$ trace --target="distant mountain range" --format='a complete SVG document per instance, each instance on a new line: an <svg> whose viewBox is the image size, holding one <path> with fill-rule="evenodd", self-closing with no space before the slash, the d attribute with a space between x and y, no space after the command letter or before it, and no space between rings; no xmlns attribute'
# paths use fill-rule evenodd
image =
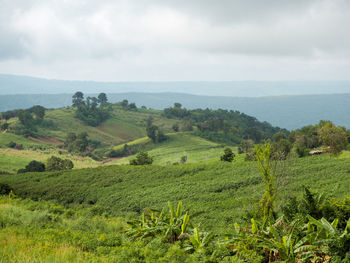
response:
<svg viewBox="0 0 350 263"><path fill-rule="evenodd" d="M8 75L0 74L0 95L17 94L52 94L73 93L79 90L85 93L95 93L100 92L113 93L136 92L151 92L155 93L164 92L170 92L185 93L199 95L220 96L243 97L277 96L286 95L298 95L319 94L350 93L350 81L240 81L218 82L127 82L105 82L83 81L77 81L55 80L14 75Z"/></svg>
<svg viewBox="0 0 350 263"><path fill-rule="evenodd" d="M139 107L143 105L149 108L160 109L171 106L175 102L179 102L185 107L190 109L197 108L204 108L237 110L256 117L259 121L266 121L281 128L294 129L307 125L316 123L322 120L330 120L337 124L350 128L350 92L347 94L335 94L284 96L252 97L238 97L206 96L192 95L180 93L130 93L108 94L109 102L116 102L125 99L136 103ZM4 111L12 109L27 108L36 105L40 105L50 108L56 108L71 105L71 100L72 94L51 94L29 95L21 94L19 95L0 95L0 111ZM89 94L90 96L95 94Z"/></svg>

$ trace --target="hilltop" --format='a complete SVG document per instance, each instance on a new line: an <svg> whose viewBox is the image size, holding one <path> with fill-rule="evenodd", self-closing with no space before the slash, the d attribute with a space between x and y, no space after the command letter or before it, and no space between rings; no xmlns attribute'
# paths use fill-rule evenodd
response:
<svg viewBox="0 0 350 263"><path fill-rule="evenodd" d="M256 97L239 97L238 93L231 96L222 97L222 93L216 94L221 96L203 96L181 93L117 93L112 93L108 94L109 100L114 103L126 99L136 103L136 105L159 110L172 106L174 102L178 102L188 109L203 108L237 110L255 117L261 121L266 121L275 126L288 129L296 129L306 125L318 123L321 120L330 120L338 125L340 125L350 128L350 121L347 117L350 113L350 94L349 89L344 91L344 94L317 94L322 91L317 92L313 95L274 96ZM0 95L0 111L4 111L22 108L28 108L34 105L41 105L48 108L58 108L71 105L71 100L72 94L19 94L17 95ZM88 96L94 96L97 95L93 93ZM327 110L323 110L326 105Z"/></svg>
<svg viewBox="0 0 350 263"><path fill-rule="evenodd" d="M28 129L24 126L18 116L23 113L33 114L35 107L25 111L11 111L3 114L12 118L7 121L3 120L1 124L9 127L0 134L0 148L2 171L14 172L23 167L31 160L45 161L50 155L67 158L72 160L76 168L93 167L104 164L126 164L137 152L148 150L154 157L155 163L164 165L170 163L176 163L184 156L191 162L207 161L218 158L225 145L237 145L244 138L250 138L257 141L269 138L280 129L269 124L260 122L253 117L237 112L230 111L188 110L181 108L169 108L165 111L148 109L144 107L140 108L128 108L119 103L108 104L108 118L97 125L90 125L77 117L77 108L67 107L50 110L38 107L44 111L44 117L39 124L31 124L37 122L35 115L33 120L28 122ZM68 136L76 136L80 134L87 134L83 136L87 140L83 150L71 149L66 148ZM151 121L152 125L164 133L167 139L158 143L152 142L147 136L147 124ZM113 154L123 148L127 143L131 150L122 154ZM9 143L13 144L9 149Z"/></svg>

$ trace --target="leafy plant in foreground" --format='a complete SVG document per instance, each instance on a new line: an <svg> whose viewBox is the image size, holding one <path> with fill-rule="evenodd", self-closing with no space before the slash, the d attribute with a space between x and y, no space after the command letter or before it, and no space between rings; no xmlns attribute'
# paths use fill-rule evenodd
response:
<svg viewBox="0 0 350 263"><path fill-rule="evenodd" d="M143 238L151 236L161 236L165 239L170 242L175 242L175 241L188 236L189 221L190 217L187 213L184 212L182 206L182 202L179 202L176 211L173 208L171 203L169 201L168 206L168 211L164 207L161 212L149 209L146 209L142 215L140 220L136 220L128 222L131 228L127 230L130 235L136 237Z"/></svg>

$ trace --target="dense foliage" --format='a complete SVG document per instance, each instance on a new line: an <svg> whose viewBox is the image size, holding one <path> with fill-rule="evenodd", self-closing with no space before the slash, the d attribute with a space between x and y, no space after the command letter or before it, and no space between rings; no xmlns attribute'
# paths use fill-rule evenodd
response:
<svg viewBox="0 0 350 263"><path fill-rule="evenodd" d="M221 161L232 162L234 159L235 155L232 150L231 148L227 147L224 149L224 153L220 158Z"/></svg>
<svg viewBox="0 0 350 263"><path fill-rule="evenodd" d="M219 110L202 109L188 110L181 107L181 104L175 102L174 107L164 109L163 115L169 118L173 118L180 119L185 122L197 127L196 134L209 140L233 144L231 143L239 144L242 139L250 139L257 143L263 141L264 139L271 138L276 132L281 131L281 129L273 126L266 122L260 122L255 118L239 112L237 111L219 109Z"/></svg>
<svg viewBox="0 0 350 263"><path fill-rule="evenodd" d="M23 169L19 169L18 172L18 173L33 172L43 172L47 169L45 169L45 164L37 161L33 160Z"/></svg>
<svg viewBox="0 0 350 263"><path fill-rule="evenodd" d="M76 108L76 112L75 116L82 121L88 125L93 126L98 126L102 122L108 119L110 115L110 108L108 107L106 94L100 93L98 97L87 97L84 102L84 94L81 92L76 92L73 96L72 102L72 106Z"/></svg>
<svg viewBox="0 0 350 263"><path fill-rule="evenodd" d="M46 169L48 171L56 171L65 170L69 170L73 169L74 165L72 161L68 159L63 159L53 156L47 160Z"/></svg>
<svg viewBox="0 0 350 263"><path fill-rule="evenodd" d="M293 131L289 134L289 141L295 145L297 153L301 157L306 156L313 149L319 149L324 152L328 152L332 155L339 155L343 149L345 150L350 140L349 132L343 127L334 125L331 121L320 121L319 124L312 126L313 125L306 126L300 129Z"/></svg>
<svg viewBox="0 0 350 263"><path fill-rule="evenodd" d="M153 163L153 158L146 152L139 152L136 156L136 158L131 160L130 161L130 165L149 165Z"/></svg>

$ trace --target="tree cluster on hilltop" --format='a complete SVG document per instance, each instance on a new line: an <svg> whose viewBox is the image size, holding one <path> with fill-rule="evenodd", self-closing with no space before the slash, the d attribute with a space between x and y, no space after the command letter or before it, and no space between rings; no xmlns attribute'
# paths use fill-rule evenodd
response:
<svg viewBox="0 0 350 263"><path fill-rule="evenodd" d="M197 127L195 134L210 140L219 142L239 144L241 140L253 140L256 144L268 138L272 138L273 134L279 131L283 131L287 134L287 130L281 129L273 126L266 122L260 122L255 118L238 111L226 110L220 109L216 110L206 109L200 109L188 110L182 107L181 103L175 103L173 107L164 109L163 113L165 117L179 119L188 126ZM178 130L178 126L176 126L174 130Z"/></svg>
<svg viewBox="0 0 350 263"><path fill-rule="evenodd" d="M88 97L84 100L84 94L81 92L76 92L72 98L72 106L76 108L76 112L75 114L76 118L80 119L85 123L90 126L98 126L102 122L108 119L110 115L111 110L109 106L107 96L105 93L101 93L96 97Z"/></svg>

